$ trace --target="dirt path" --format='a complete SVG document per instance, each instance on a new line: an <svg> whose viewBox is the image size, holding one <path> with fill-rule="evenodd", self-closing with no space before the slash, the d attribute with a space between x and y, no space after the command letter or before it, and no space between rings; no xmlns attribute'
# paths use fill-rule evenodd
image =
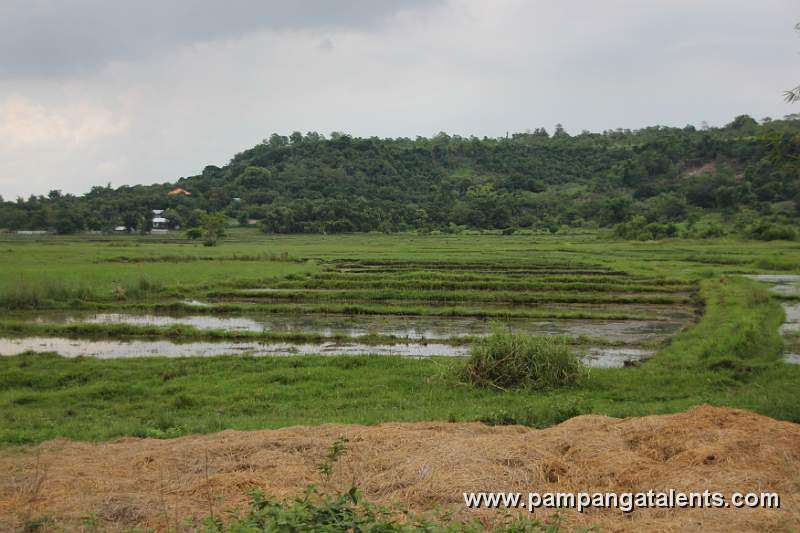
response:
<svg viewBox="0 0 800 533"><path fill-rule="evenodd" d="M623 419L584 415L543 431L520 427L490 427L479 424L419 423L370 426L332 425L246 432L233 431L168 440L124 439L100 445L53 440L35 448L0 450L0 529L15 530L32 518L46 514L62 525L77 525L88 512L107 529L175 527L176 517L206 516L210 503L219 515L245 500L244 492L255 485L276 496L295 496L308 484L320 480L316 467L333 441L344 433L349 439L348 454L338 462L330 486L346 489L354 482L372 501L409 507L418 512L438 507L454 511L459 519L475 516L489 523L499 512L465 510L463 491L612 491L617 492L659 490L746 492L775 491L781 495L781 509L711 509L639 510L627 514L614 510L563 513L568 527L599 525L602 531L782 531L800 529L800 425L782 422L743 411L704 406L680 414Z"/></svg>

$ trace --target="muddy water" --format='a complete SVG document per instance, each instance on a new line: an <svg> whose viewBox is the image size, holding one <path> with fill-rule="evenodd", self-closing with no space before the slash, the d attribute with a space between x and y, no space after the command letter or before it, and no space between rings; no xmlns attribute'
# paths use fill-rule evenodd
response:
<svg viewBox="0 0 800 533"><path fill-rule="evenodd" d="M414 343L390 345L371 345L355 343L339 343L329 342L317 344L303 344L272 342L200 342L178 343L167 341L136 340L132 341L96 341L42 337L0 338L0 355L14 355L27 351L54 352L65 357L75 357L84 356L101 358L172 357L236 355L264 356L275 355L306 355L310 354L333 355L362 355L366 354L410 356L414 357L447 356L465 356L469 348L465 346L452 346L444 344L426 343Z"/></svg>
<svg viewBox="0 0 800 533"><path fill-rule="evenodd" d="M784 303L784 310L787 318L780 328L780 331L784 338L785 347L784 358L787 362L794 364L800 364L800 338L796 335L800 330L800 303Z"/></svg>
<svg viewBox="0 0 800 533"><path fill-rule="evenodd" d="M395 317L365 316L350 317L326 315L273 315L224 317L204 315L175 316L144 314L99 313L37 315L33 317L20 315L21 320L33 320L40 323L69 323L124 324L139 326L166 326L183 325L205 330L212 329L257 332L299 332L314 333L326 336L343 335L358 337L369 335L388 335L415 340L439 340L462 336L483 336L491 333L492 321L476 318ZM590 336L617 342L640 343L656 341L674 333L683 323L678 320L659 320L507 320L502 323L514 331L539 335Z"/></svg>
<svg viewBox="0 0 800 533"><path fill-rule="evenodd" d="M787 363L800 364L800 338L789 334L800 332L800 303L794 302L785 302L783 305L786 318L779 330L784 338L785 347L784 358ZM770 291L787 296L800 296L800 275L747 275L748 278L767 283L772 285Z"/></svg>
<svg viewBox="0 0 800 533"><path fill-rule="evenodd" d="M589 348L588 351L582 358L584 365L591 368L618 368L633 365L644 361L654 355L654 351L634 348L595 347L597 348Z"/></svg>
<svg viewBox="0 0 800 533"><path fill-rule="evenodd" d="M773 286L769 289L775 293L788 296L800 296L800 275L791 275L787 274L775 275L765 275L747 275L748 278L767 283Z"/></svg>
<svg viewBox="0 0 800 533"><path fill-rule="evenodd" d="M364 355L368 354L413 357L430 357L434 356L461 357L468 355L469 346L453 346L436 343L413 343L386 345L371 345L355 343L336 343L304 344L263 342L205 342L175 343L168 341L95 341L42 337L26 337L22 338L0 338L0 356L11 356L31 351L38 352L54 352L65 357L94 357L102 359L151 357L179 357L235 355L257 356L324 355ZM652 355L651 351L632 349L610 348L578 348L586 366L607 368L624 367L628 361L640 361Z"/></svg>
<svg viewBox="0 0 800 533"><path fill-rule="evenodd" d="M440 356L459 357L468 355L469 346L452 346L440 341L453 337L489 335L494 321L477 318L374 316L356 316L277 314L233 316L189 315L156 315L152 314L71 312L65 313L29 314L23 313L6 317L11 319L47 323L127 324L137 326L187 326L207 330L212 329L255 332L300 332L320 334L324 336L345 335L356 339L351 342L295 343L268 341L244 341L175 343L165 340L106 341L40 337L0 339L0 355L15 355L26 351L55 352L67 357L87 356L102 358L209 356L236 354L257 356L318 354L327 355L352 355L369 354L420 357ZM659 341L676 332L685 322L685 315L678 313L679 318L673 315L656 320L538 320L514 319L501 322L514 331L538 335L586 336L637 345ZM590 347L575 348L589 367L619 367L651 356L653 352L634 348ZM404 343L377 345L360 343L357 339L367 335L389 335L409 340Z"/></svg>

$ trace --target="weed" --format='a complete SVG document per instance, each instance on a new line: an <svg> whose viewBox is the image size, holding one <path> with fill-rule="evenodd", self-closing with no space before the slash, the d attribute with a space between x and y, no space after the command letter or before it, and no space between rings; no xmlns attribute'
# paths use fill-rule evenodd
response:
<svg viewBox="0 0 800 533"><path fill-rule="evenodd" d="M490 336L477 342L472 348L470 357L462 371L462 378L473 385L495 387L504 390L518 388L551 388L571 385L578 381L585 372L580 360L571 350L563 338L546 336L531 336L513 332L496 326Z"/></svg>

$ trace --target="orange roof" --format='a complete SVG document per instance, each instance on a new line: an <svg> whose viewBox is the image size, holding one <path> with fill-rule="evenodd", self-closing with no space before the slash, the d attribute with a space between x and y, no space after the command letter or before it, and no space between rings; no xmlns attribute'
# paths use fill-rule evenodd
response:
<svg viewBox="0 0 800 533"><path fill-rule="evenodd" d="M182 188L178 187L167 193L169 196L173 196L178 194L191 195L191 193Z"/></svg>

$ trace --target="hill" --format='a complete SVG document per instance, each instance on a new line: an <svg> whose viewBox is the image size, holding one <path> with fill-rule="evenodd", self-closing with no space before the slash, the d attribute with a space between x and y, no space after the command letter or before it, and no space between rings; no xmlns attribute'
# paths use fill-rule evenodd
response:
<svg viewBox="0 0 800 533"><path fill-rule="evenodd" d="M266 232L291 233L435 230L457 232L467 229L513 231L520 229L557 231L561 227L614 227L618 236L643 239L683 235L699 237L735 233L758 238L796 238L791 225L800 214L800 121L797 116L759 122L743 114L722 128L673 128L656 126L639 130L614 130L570 136L558 125L552 135L542 129L501 138L466 138L442 133L432 138L359 138L344 134L294 133L287 137L275 134L258 145L234 156L226 167L206 166L202 173L170 183L147 186L96 187L81 197L51 191L50 195L0 203L0 229L54 230L62 234L85 230L108 231L119 224L138 231L148 231L151 209L167 209L170 226L196 226L200 212L220 212L242 224L259 223ZM169 195L177 187L187 192Z"/></svg>

